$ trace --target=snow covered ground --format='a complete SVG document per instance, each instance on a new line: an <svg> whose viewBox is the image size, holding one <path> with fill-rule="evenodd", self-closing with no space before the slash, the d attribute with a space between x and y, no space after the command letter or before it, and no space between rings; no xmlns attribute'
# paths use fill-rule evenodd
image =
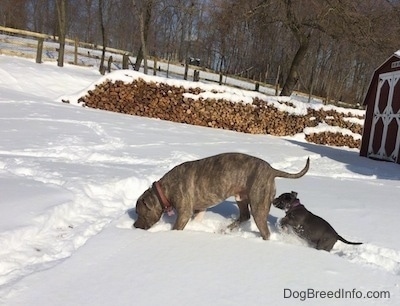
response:
<svg viewBox="0 0 400 306"><path fill-rule="evenodd" d="M59 102L60 97L82 91L100 78L96 69L68 66L60 68L54 63L36 64L31 60L0 56L0 305L181 305L298 305L305 300L307 305L345 305L368 304L400 305L400 264L399 231L400 166L396 164L376 161L360 157L357 150L307 144L301 136L281 138L264 135L251 135L105 112ZM191 221L183 232L170 231L175 217L164 216L149 232L131 228L136 216L134 208L137 197L153 182L174 166L182 162L230 151L243 152L260 157L282 170L296 172L303 167L307 157L311 157L311 168L305 177L297 180L277 179L277 194L295 190L308 209L326 219L345 239L365 242L360 246L351 246L338 242L330 253L309 248L296 238L279 233L275 225L284 212L272 207L268 222L272 235L270 241L262 241L253 220L242 225L239 231L227 232L225 228L239 212L232 198L207 211L202 223Z"/></svg>

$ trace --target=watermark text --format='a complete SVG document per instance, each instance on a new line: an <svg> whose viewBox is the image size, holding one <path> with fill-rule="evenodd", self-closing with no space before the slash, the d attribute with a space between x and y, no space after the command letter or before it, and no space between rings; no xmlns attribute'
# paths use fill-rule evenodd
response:
<svg viewBox="0 0 400 306"><path fill-rule="evenodd" d="M343 289L331 290L317 290L310 288L303 290L293 290L288 288L284 288L283 295L285 299L297 299L301 301L305 301L308 299L390 299L391 295L389 291L374 291L372 290L368 291L364 291L354 288L350 290Z"/></svg>

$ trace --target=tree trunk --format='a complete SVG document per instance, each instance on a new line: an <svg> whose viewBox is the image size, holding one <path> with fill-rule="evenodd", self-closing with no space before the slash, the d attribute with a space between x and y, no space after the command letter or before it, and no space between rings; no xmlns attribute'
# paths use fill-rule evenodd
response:
<svg viewBox="0 0 400 306"><path fill-rule="evenodd" d="M58 19L59 37L59 52L58 57L57 64L59 67L63 67L64 61L65 46L66 26L66 1L64 0L57 0L56 4L57 8Z"/></svg>
<svg viewBox="0 0 400 306"><path fill-rule="evenodd" d="M103 5L103 0L99 0L99 15L100 23L102 38L102 46L103 44L102 53L99 69L100 73L103 75L105 74L105 68L104 64L105 60L106 42L106 36L104 22L103 13L104 3Z"/></svg>
<svg viewBox="0 0 400 306"><path fill-rule="evenodd" d="M139 13L139 10L135 0L132 0L134 8L138 13L138 17L140 25L140 29L141 45L139 49L135 64L134 70L139 71L141 64L142 60L144 60L144 73L147 74L147 42L150 25L152 8L153 6L153 0L145 0L145 7Z"/></svg>
<svg viewBox="0 0 400 306"><path fill-rule="evenodd" d="M147 34L145 34L145 26L144 13L142 12L139 19L140 21L140 25L141 39L142 49L141 47L144 63L144 74L148 74L147 55ZM140 66L140 65L141 64L137 65Z"/></svg>
<svg viewBox="0 0 400 306"><path fill-rule="evenodd" d="M139 71L141 63L144 57L143 58L143 53L142 46L140 46L138 53L136 57L135 66L134 64L134 69L135 71Z"/></svg>
<svg viewBox="0 0 400 306"><path fill-rule="evenodd" d="M289 73L284 85L280 94L280 96L290 96L292 93L297 83L299 77L299 73L298 73L300 66L302 63L305 57L309 44L309 40L308 38L303 42L301 43L294 57L290 68Z"/></svg>
<svg viewBox="0 0 400 306"><path fill-rule="evenodd" d="M294 35L299 43L299 47L294 57L289 71L288 76L283 86L280 96L290 96L293 92L299 78L299 69L304 59L308 49L310 40L311 32L306 35L307 31L299 22L295 15L293 7L292 0L284 0L285 6L287 22L287 25Z"/></svg>

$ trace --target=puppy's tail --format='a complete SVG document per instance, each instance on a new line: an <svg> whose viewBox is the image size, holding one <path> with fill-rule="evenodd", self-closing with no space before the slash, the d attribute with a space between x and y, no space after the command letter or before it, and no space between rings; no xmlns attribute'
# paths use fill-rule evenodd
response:
<svg viewBox="0 0 400 306"><path fill-rule="evenodd" d="M308 172L310 163L310 159L308 157L307 160L305 167L299 172L297 173L290 173L283 171L275 169L275 175L276 177L289 178L293 178L293 179L302 177L303 176Z"/></svg>
<svg viewBox="0 0 400 306"><path fill-rule="evenodd" d="M352 245L359 245L364 243L358 242L352 242L348 241L339 235L338 234L337 239L343 242L344 243Z"/></svg>

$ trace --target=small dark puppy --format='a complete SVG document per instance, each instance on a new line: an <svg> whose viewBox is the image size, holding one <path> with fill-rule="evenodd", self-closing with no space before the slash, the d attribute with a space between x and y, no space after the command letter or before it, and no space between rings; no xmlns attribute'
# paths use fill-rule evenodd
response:
<svg viewBox="0 0 400 306"><path fill-rule="evenodd" d="M310 212L302 205L297 197L297 192L292 192L290 193L282 193L279 197L274 199L272 203L277 208L285 210L286 214L284 218L281 219L280 224L283 228L290 226L298 236L308 241L311 245L313 247L319 250L331 251L335 243L339 240L347 244L358 245L363 243L357 242L350 242L346 240L337 233L328 222L318 216L315 215Z"/></svg>

